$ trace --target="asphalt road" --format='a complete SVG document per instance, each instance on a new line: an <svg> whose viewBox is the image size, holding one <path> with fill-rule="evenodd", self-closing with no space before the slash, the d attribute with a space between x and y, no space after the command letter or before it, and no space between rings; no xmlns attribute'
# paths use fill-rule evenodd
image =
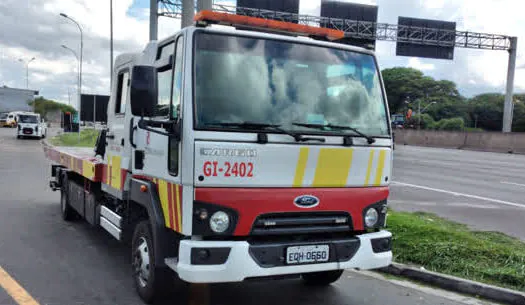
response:
<svg viewBox="0 0 525 305"><path fill-rule="evenodd" d="M130 274L129 250L100 229L92 228L85 223L67 223L61 220L59 213L59 194L48 189L49 167L38 140L16 140L13 130L0 128L0 305L121 305L143 304L134 291ZM427 288L407 282L384 278L375 273L347 271L342 279L332 286L324 289L313 289L304 287L297 280L212 285L187 287L183 285L175 285L171 297L161 304L223 304L264 305L273 304L302 305L324 304L329 305L380 304L399 305L432 304L441 305L486 304L490 303L431 288ZM209 294L208 302L198 300Z"/></svg>
<svg viewBox="0 0 525 305"><path fill-rule="evenodd" d="M448 149L431 148L396 145L394 156L393 184L391 190L390 204L395 209L410 211L423 211L432 212L452 220L467 224L471 227L478 230L502 232L525 240L525 155L517 155Z"/></svg>

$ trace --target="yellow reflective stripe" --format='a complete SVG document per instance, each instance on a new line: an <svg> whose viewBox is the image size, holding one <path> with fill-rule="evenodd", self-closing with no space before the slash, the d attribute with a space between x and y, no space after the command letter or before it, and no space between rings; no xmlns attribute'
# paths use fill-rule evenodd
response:
<svg viewBox="0 0 525 305"><path fill-rule="evenodd" d="M83 172L82 175L87 178L92 179L94 176L94 170L95 172L94 166L91 162L84 160L83 159L82 172Z"/></svg>
<svg viewBox="0 0 525 305"><path fill-rule="evenodd" d="M112 157L111 178L111 185L113 188L120 189L121 187L121 157L118 155Z"/></svg>
<svg viewBox="0 0 525 305"><path fill-rule="evenodd" d="M177 220L176 220L178 224L178 232L182 232L181 205L181 201L179 195L179 187L182 187L179 185L175 185L176 206L177 210Z"/></svg>
<svg viewBox="0 0 525 305"><path fill-rule="evenodd" d="M294 178L293 187L301 187L303 182L304 177L308 160L309 148L305 147L301 147L300 150L298 159L296 167L295 177Z"/></svg>
<svg viewBox="0 0 525 305"><path fill-rule="evenodd" d="M351 149L324 148L320 150L313 183L313 187L342 187L346 185L352 162L353 150Z"/></svg>
<svg viewBox="0 0 525 305"><path fill-rule="evenodd" d="M374 150L371 150L370 152L368 164L365 180L364 186L368 186L369 184L371 174L373 163L374 154Z"/></svg>
<svg viewBox="0 0 525 305"><path fill-rule="evenodd" d="M163 211L165 222L165 224L168 228L169 224L169 215L170 217L168 203L169 205L168 198L168 185L167 181L159 179L158 180L158 187L159 195L161 202L161 204Z"/></svg>
<svg viewBox="0 0 525 305"><path fill-rule="evenodd" d="M386 150L381 150L379 153L379 158L377 166L376 175L374 183L375 187L376 186L380 185L381 183L386 156Z"/></svg>

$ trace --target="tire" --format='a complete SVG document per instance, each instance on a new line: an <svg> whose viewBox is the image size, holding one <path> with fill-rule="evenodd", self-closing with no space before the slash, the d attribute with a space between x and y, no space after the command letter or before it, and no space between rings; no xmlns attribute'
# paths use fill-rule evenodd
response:
<svg viewBox="0 0 525 305"><path fill-rule="evenodd" d="M63 220L68 221L72 221L76 219L76 214L74 210L72 208L69 203L69 200L67 192L68 187L67 178L64 178L62 183L61 190L61 196L60 201L61 205L61 215Z"/></svg>
<svg viewBox="0 0 525 305"><path fill-rule="evenodd" d="M17 139L21 139L21 136L19 135L17 135Z"/></svg>
<svg viewBox="0 0 525 305"><path fill-rule="evenodd" d="M312 286L327 286L337 281L341 277L344 270L333 270L329 271L326 271L302 274L302 278L305 285Z"/></svg>
<svg viewBox="0 0 525 305"><path fill-rule="evenodd" d="M155 266L153 241L150 224L148 220L142 220L135 227L132 239L131 253L133 278L136 290L142 300L147 303L150 304L167 296L170 289L170 284L174 284L174 272L167 268L158 268Z"/></svg>

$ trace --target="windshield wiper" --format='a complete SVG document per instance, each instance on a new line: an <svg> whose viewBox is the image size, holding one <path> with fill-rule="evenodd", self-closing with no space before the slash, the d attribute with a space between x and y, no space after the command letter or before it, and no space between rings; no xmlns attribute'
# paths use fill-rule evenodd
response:
<svg viewBox="0 0 525 305"><path fill-rule="evenodd" d="M280 132L288 135L294 138L295 141L297 142L316 141L325 142L325 138L305 137L303 135L294 133L280 128L281 125L275 124L258 123L245 121L245 122L236 123L232 122L217 123L207 124L205 125L216 125L224 127L238 127L247 129L264 130L272 130Z"/></svg>
<svg viewBox="0 0 525 305"><path fill-rule="evenodd" d="M343 126L330 124L315 124L303 123L299 123L294 122L292 125L310 128L320 129L325 130L323 129L328 128L340 130L350 130L354 132L360 136L366 138L369 145L375 143L375 139L361 132L357 129L350 126Z"/></svg>

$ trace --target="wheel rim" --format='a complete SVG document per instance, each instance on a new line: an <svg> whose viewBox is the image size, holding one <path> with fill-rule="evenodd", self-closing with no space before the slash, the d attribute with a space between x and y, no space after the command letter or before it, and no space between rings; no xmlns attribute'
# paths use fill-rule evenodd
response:
<svg viewBox="0 0 525 305"><path fill-rule="evenodd" d="M145 287L149 281L150 273L150 268L149 249L146 241L144 237L139 237L138 244L135 250L134 260L133 264L136 277L141 287Z"/></svg>

